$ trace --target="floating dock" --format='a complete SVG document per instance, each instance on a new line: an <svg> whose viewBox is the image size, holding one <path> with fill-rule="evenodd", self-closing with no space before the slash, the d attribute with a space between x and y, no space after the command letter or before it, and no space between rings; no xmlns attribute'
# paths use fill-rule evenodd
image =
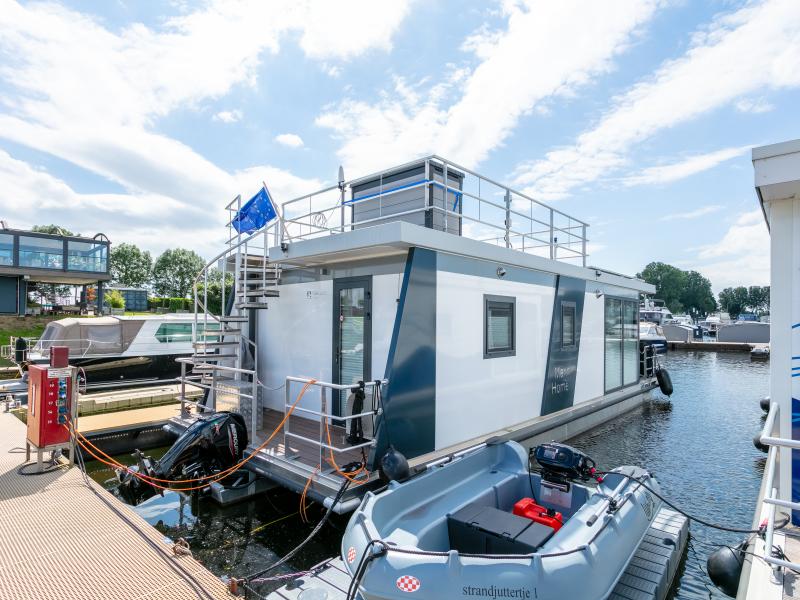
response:
<svg viewBox="0 0 800 600"><path fill-rule="evenodd" d="M86 481L78 468L60 468L44 475L24 476L17 473L24 460L25 425L10 413L0 413L0 560L0 600L106 600L110 598L123 600L214 600L232 597L222 582L192 557L175 555L173 544L132 510L91 480Z"/></svg>
<svg viewBox="0 0 800 600"><path fill-rule="evenodd" d="M714 352L751 352L754 348L767 347L770 344L760 343L720 342L712 341L691 341L687 342L673 341L667 341L669 350L694 350Z"/></svg>
<svg viewBox="0 0 800 600"><path fill-rule="evenodd" d="M630 563L620 579L608 600L665 600L677 573L688 541L688 518L667 508L661 508ZM323 598L327 600L345 600L351 579L340 557L332 559L318 568L311 574L293 581L267 596L267 600L301 600L305 598Z"/></svg>

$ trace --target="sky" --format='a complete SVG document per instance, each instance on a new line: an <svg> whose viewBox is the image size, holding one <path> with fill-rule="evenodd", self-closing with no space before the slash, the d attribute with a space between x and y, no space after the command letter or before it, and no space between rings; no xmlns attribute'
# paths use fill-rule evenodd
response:
<svg viewBox="0 0 800 600"><path fill-rule="evenodd" d="M633 275L653 260L704 273L717 291L727 286L769 284L769 240L753 187L751 147L800 137L800 2L789 0L691 2L687 0L593 2L512 0L494 2L390 0L205 1L20 2L0 0L0 217L15 229L53 222L85 235L103 232L115 243L132 242L156 255L168 248L187 247L210 259L224 248L226 206L238 193L247 199L266 181L278 203L335 183L340 163L348 179L434 153L507 184L589 223L589 264Z"/></svg>

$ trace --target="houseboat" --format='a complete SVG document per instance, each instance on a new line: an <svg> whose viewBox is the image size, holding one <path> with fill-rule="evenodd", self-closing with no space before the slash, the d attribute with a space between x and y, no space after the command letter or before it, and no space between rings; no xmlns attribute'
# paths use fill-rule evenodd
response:
<svg viewBox="0 0 800 600"><path fill-rule="evenodd" d="M266 186L247 203L238 198L230 204L229 243L196 281L200 291L212 267L234 274L235 285L221 304L232 308L224 314L207 313L205 299L196 292L197 309L204 323L220 325L212 340L198 329L194 349L229 346L234 357L209 360L196 356L181 360L185 374L204 373L202 384L210 390L207 403L192 408L188 399L170 427L180 434L206 411L232 410L246 417L252 468L281 484L330 505L341 485L347 463L358 464L364 479L373 482L388 451L402 454L414 468L498 435L528 445L577 434L640 404L656 385L651 361L642 361L639 343L639 295L654 293L653 285L587 265L587 224L494 181L435 155L351 181L340 174L338 184L276 206ZM353 511L365 486L353 486L335 507L338 512Z"/></svg>

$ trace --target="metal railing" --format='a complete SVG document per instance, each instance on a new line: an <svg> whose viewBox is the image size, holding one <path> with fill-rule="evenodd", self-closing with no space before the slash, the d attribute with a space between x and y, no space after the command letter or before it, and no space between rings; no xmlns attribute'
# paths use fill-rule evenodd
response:
<svg viewBox="0 0 800 600"><path fill-rule="evenodd" d="M399 219L408 220L423 213L428 216L428 222L445 231L455 232L465 237L557 260L573 260L586 266L588 224L509 187L435 154L397 167L326 188L283 203L280 242L288 242L337 233ZM425 164L421 179L404 184L384 183L384 176ZM377 216L363 219L354 218L355 212L352 207L368 202L377 205ZM414 190L419 190L422 205L397 211L398 204L409 205L405 198ZM358 197L357 186L376 181L378 191Z"/></svg>
<svg viewBox="0 0 800 600"><path fill-rule="evenodd" d="M342 447L328 442L328 433L335 425L332 421L348 423L357 419L370 419L370 431L374 433L374 420L381 412L381 407L373 405L368 407L366 402L360 413L337 415L332 412L333 400L336 394L358 390L358 385L336 384L302 377L286 376L284 416L294 405L293 384L312 387L319 390L319 409L307 408L298 404L292 409L292 415L309 415L311 419L319 421L319 438L315 439L293 432L290 428L291 418L286 419L284 430L284 448L288 451L288 438L299 440L317 447L319 452L319 465L325 464L324 453L328 451L337 454L353 450L364 449L375 446L375 439L370 439ZM371 381L363 382L366 399L375 398L375 387L378 382L382 388L387 384L388 380L377 382Z"/></svg>
<svg viewBox="0 0 800 600"><path fill-rule="evenodd" d="M772 555L773 543L775 528L776 508L780 507L792 510L800 510L800 503L780 499L775 481L778 459L778 450L781 448L800 449L800 440L796 440L777 437L773 435L775 429L780 408L778 402L772 402L763 428L759 439L762 444L769 447L768 457L766 462L765 489L763 502L767 507L767 520L765 538L764 557L759 557L772 566L772 577L773 583L780 584L779 572L781 567L800 571L800 564L778 558Z"/></svg>

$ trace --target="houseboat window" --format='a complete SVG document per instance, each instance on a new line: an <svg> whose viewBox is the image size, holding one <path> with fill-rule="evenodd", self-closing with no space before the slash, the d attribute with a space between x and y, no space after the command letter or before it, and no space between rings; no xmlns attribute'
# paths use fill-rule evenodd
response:
<svg viewBox="0 0 800 600"><path fill-rule="evenodd" d="M28 236L19 236L19 266L26 267L53 269L63 269L63 240L40 237Z"/></svg>
<svg viewBox="0 0 800 600"><path fill-rule="evenodd" d="M484 358L491 358L515 355L515 299L510 297L484 295Z"/></svg>
<svg viewBox="0 0 800 600"><path fill-rule="evenodd" d="M561 307L561 344L562 348L574 347L576 343L575 320L576 310L575 302L562 302Z"/></svg>
<svg viewBox="0 0 800 600"><path fill-rule="evenodd" d="M69 240L68 243L68 270L74 270L92 272L107 272L107 259L108 245L96 242L82 242Z"/></svg>
<svg viewBox="0 0 800 600"><path fill-rule="evenodd" d="M605 304L605 392L611 391L637 382L639 377L639 323L638 304L634 301L606 297Z"/></svg>
<svg viewBox="0 0 800 600"><path fill-rule="evenodd" d="M192 338L192 323L163 323L158 328L155 334L156 339L161 343L178 342L190 342Z"/></svg>
<svg viewBox="0 0 800 600"><path fill-rule="evenodd" d="M0 265L13 265L13 258L14 236L10 234L0 234Z"/></svg>

